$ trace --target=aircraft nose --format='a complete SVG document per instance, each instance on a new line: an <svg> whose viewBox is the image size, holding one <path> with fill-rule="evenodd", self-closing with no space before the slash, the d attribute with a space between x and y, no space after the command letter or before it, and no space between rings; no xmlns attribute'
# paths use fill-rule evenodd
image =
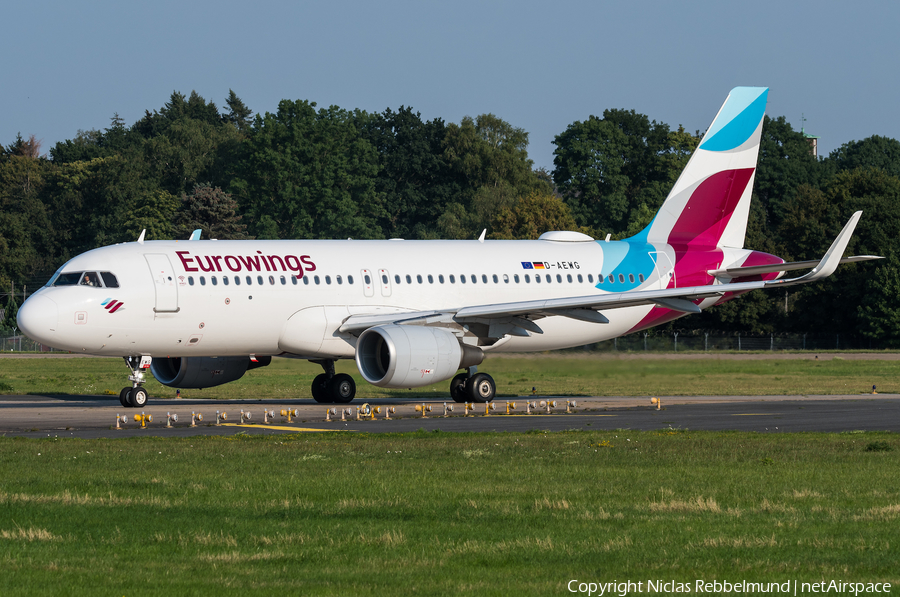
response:
<svg viewBox="0 0 900 597"><path fill-rule="evenodd" d="M52 338L58 327L58 304L44 295L38 294L27 299L17 313L17 323L20 330L33 340L44 342Z"/></svg>

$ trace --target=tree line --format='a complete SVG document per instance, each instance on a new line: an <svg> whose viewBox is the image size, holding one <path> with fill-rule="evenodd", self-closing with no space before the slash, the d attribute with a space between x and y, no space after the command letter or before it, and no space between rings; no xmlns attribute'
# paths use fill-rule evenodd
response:
<svg viewBox="0 0 900 597"><path fill-rule="evenodd" d="M535 169L527 153L528 133L490 113L456 123L424 119L410 107L374 113L283 99L274 113L254 114L232 90L221 107L197 94L173 93L168 102L129 125L115 114L106 130L85 130L42 153L40 140L20 136L0 149L0 289L37 288L66 260L93 247L134 240L146 228L146 239L186 238L197 227L209 238L410 238L476 238L486 227L489 239L535 238L546 230L578 230L596 237L626 238L648 225L702 136L654 120L633 110L613 109L571 124L555 138L554 170ZM865 210L849 252L888 256L881 262L846 265L824 283L791 289L789 296L760 292L672 324L671 328L753 333L822 331L864 336L880 347L900 346L900 246L900 141L879 136L848 142L823 159L812 156L808 139L781 117L765 118L746 246L794 260L818 259L853 211ZM6 311L15 313L15 293L9 293Z"/></svg>

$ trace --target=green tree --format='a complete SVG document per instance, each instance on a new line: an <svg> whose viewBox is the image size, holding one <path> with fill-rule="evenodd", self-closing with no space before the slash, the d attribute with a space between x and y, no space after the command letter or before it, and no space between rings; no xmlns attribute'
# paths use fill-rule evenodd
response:
<svg viewBox="0 0 900 597"><path fill-rule="evenodd" d="M18 328L17 327L16 317L18 310L18 304L15 298L14 288L10 287L10 292L7 296L7 300L4 309L4 317L0 324L7 334Z"/></svg>
<svg viewBox="0 0 900 597"><path fill-rule="evenodd" d="M533 171L533 162L527 157L528 133L521 128L515 127L492 114L483 114L474 119L466 116L459 125L449 124L444 141L444 154L451 170L459 179L461 190L455 202L464 209L453 208L453 217L438 220L439 233L446 238L468 238L478 234L482 228L489 228L492 220L500 211L513 205L522 197L534 191L552 192L550 185Z"/></svg>
<svg viewBox="0 0 900 597"><path fill-rule="evenodd" d="M55 243L45 207L40 198L46 184L46 179L52 166L46 159L39 157L39 143L34 143L33 136L30 142L14 143L0 161L0 284L6 287L13 282L20 284L26 283L39 272L52 266L52 259Z"/></svg>
<svg viewBox="0 0 900 597"><path fill-rule="evenodd" d="M779 226L797 191L802 185L817 188L822 180L822 170L816 158L812 154L809 142L802 134L794 130L784 117L772 118L765 116L763 125L757 169L755 176L753 201L761 211L754 212L765 219L757 224L762 236L769 236ZM748 241L756 240L748 234Z"/></svg>
<svg viewBox="0 0 900 597"><path fill-rule="evenodd" d="M228 240L236 240L248 238L245 225L241 223L242 217L237 213L238 207L237 203L230 194L217 187L205 183L195 185L191 195L182 195L181 205L177 218L176 233L179 238L188 237L194 230L199 229L209 238Z"/></svg>
<svg viewBox="0 0 900 597"><path fill-rule="evenodd" d="M282 100L275 114L257 115L245 145L239 176L234 179L231 187L241 206L251 233L257 236L271 233L273 222L280 238L380 238L383 234L377 222L384 218L380 197L375 188L375 179L378 172L378 155L370 143L359 134L356 116L335 106L316 111L314 102Z"/></svg>
<svg viewBox="0 0 900 597"><path fill-rule="evenodd" d="M832 167L838 171L852 170L861 167L872 167L880 169L891 175L900 177L900 142L895 139L874 135L863 140L846 143L832 152L825 161L826 165Z"/></svg>
<svg viewBox="0 0 900 597"><path fill-rule="evenodd" d="M420 114L403 105L395 112L388 108L381 114L355 113L361 134L377 151L380 167L376 179L376 192L380 194L385 216L379 223L386 238L427 238L436 234L436 222L452 201L459 198L465 183L458 174L452 171L444 153L443 143L446 136L446 127L441 119L423 122Z"/></svg>
<svg viewBox="0 0 900 597"><path fill-rule="evenodd" d="M780 238L793 239L790 245L796 259L819 259L852 214L862 209L863 215L846 251L847 255L858 254L883 255L900 254L900 179L876 168L859 168L838 174L826 184L822 192L803 187L778 231ZM796 312L791 316L791 323L798 331L825 330L850 336L866 329L871 331L877 327L861 317L876 317L875 311L858 311L856 307L865 304L871 305L879 300L879 291L868 283L876 267L889 268L897 264L889 263L876 265L871 263L842 265L833 276L814 285L802 286L795 291ZM885 295L884 300L897 300L894 295Z"/></svg>
<svg viewBox="0 0 900 597"><path fill-rule="evenodd" d="M568 207L558 196L546 192L534 191L519 199L515 205L502 208L495 216L492 226L491 238L500 239L537 239L543 232L558 230L577 230L578 227Z"/></svg>
<svg viewBox="0 0 900 597"><path fill-rule="evenodd" d="M223 120L236 128L243 133L247 131L252 123L251 116L252 112L236 94L233 90L229 89L229 94L226 100L228 111L223 116Z"/></svg>
<svg viewBox="0 0 900 597"><path fill-rule="evenodd" d="M900 294L900 255L892 252L885 261L874 270L865 282L865 291L862 298L862 303L858 305L858 315L861 322L860 331L861 335L876 341L882 348L900 348L900 303L897 298Z"/></svg>
<svg viewBox="0 0 900 597"><path fill-rule="evenodd" d="M573 123L555 139L553 179L580 224L617 233L627 230L629 216L633 213L645 213L661 205L671 185L670 169L672 164L661 159L663 155L672 154L676 159L692 141L682 136L671 138L668 125L654 121L632 110L605 110L602 119L592 115L586 120Z"/></svg>
<svg viewBox="0 0 900 597"><path fill-rule="evenodd" d="M179 204L178 199L163 189L155 189L141 194L134 201L127 212L127 216L123 224L123 233L132 239L139 237L141 231L146 231L145 239L150 240L168 240L174 237L175 227L173 223Z"/></svg>

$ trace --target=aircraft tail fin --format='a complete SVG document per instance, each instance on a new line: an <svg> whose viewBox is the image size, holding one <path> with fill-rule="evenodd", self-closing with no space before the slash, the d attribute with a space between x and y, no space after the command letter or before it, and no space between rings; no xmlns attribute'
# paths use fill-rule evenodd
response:
<svg viewBox="0 0 900 597"><path fill-rule="evenodd" d="M676 245L743 248L749 214L750 200L757 163L763 121L769 88L738 87L732 90L652 222L634 239Z"/></svg>

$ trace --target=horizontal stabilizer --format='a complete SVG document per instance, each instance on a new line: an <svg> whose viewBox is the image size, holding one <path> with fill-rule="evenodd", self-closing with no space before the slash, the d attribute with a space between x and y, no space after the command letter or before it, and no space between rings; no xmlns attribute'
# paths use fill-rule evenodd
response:
<svg viewBox="0 0 900 597"><path fill-rule="evenodd" d="M716 270L707 271L709 275L720 278L736 278L767 274L771 273L793 271L807 269L811 269L821 262L817 260L807 260L809 261L792 262L788 263L753 266L724 268ZM840 264L854 263L880 259L885 259L881 256L863 255L847 257L840 260Z"/></svg>

